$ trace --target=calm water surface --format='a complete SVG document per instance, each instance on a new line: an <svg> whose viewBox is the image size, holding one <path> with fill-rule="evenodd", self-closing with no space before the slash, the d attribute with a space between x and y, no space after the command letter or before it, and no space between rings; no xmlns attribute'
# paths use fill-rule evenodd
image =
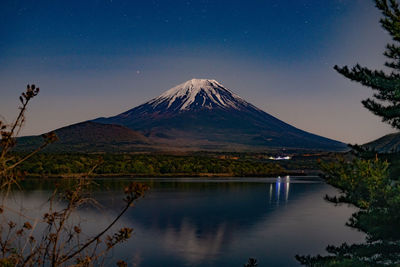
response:
<svg viewBox="0 0 400 267"><path fill-rule="evenodd" d="M128 242L121 245L110 254L109 260L123 259L131 265L142 266L243 266L249 257L257 258L260 266L298 266L294 258L296 254L311 254L324 253L324 248L329 244L340 244L344 242L363 242L363 235L345 226L345 222L355 210L347 206L335 206L322 200L326 194L335 195L336 190L318 179L311 177L283 177L279 178L185 179L147 179L142 181L150 184L151 190L136 206L125 214L117 227L125 226L134 228L135 234ZM91 208L80 211L79 217L94 232L102 229L122 207L122 186L132 180L122 179L112 179L96 180L99 186L94 194L104 208L99 209ZM48 197L51 190L44 182L25 182L23 197L24 206L35 208L41 207Z"/></svg>

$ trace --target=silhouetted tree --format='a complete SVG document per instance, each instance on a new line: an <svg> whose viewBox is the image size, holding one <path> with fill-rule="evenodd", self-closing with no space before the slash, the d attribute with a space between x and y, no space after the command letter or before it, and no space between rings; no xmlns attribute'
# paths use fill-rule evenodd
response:
<svg viewBox="0 0 400 267"><path fill-rule="evenodd" d="M340 190L340 195L332 197L326 195L326 200L336 204L345 203L351 204L357 207L358 211L352 215L346 225L366 233L366 243L349 245L345 243L339 246L327 246L328 256L295 256L301 264L309 266L400 266L400 186L398 177L389 176L390 167L387 161L379 160L378 156L371 157L374 153L370 151L364 151L359 147L355 145L356 157L351 161L342 159L332 163L322 163L322 167L326 181ZM382 13L383 17L380 21L383 28L387 30L395 43L387 45L384 55L390 59L385 65L392 70L390 74L380 71L373 70L357 65L350 70L347 66L341 68L335 65L335 69L346 77L371 88L376 92L373 99L367 99L361 102L366 108L394 127L400 130L400 11L398 3L394 0L375 0L376 6Z"/></svg>
<svg viewBox="0 0 400 267"><path fill-rule="evenodd" d="M364 107L372 112L394 127L400 130L400 13L399 4L394 0L375 0L376 6L382 12L383 17L380 21L381 25L392 37L393 43L387 45L384 54L389 60L385 64L391 71L389 74L381 70L372 70L366 67L363 67L358 64L350 69L346 66L342 67L334 66L335 70L346 77L363 85L371 88L375 91L374 95L374 99L369 98L362 101Z"/></svg>
<svg viewBox="0 0 400 267"><path fill-rule="evenodd" d="M245 266L243 267L256 267L258 266L258 262L257 259L253 258L249 258L247 263L243 265Z"/></svg>

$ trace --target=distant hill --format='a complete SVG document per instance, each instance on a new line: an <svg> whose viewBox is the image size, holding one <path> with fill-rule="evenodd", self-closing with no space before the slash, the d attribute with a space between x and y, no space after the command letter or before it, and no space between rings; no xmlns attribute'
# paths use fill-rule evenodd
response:
<svg viewBox="0 0 400 267"><path fill-rule="evenodd" d="M387 153L400 152L400 133L392 133L394 134L389 134L371 142L364 144L363 146L381 153Z"/></svg>
<svg viewBox="0 0 400 267"><path fill-rule="evenodd" d="M143 134L120 125L106 124L91 122L83 122L68 126L55 130L59 140L46 148L45 151L52 152L77 152L92 152L96 151L115 152L151 150L150 141ZM22 137L18 139L16 150L32 150L39 146L42 142L42 136L29 136L27 137Z"/></svg>

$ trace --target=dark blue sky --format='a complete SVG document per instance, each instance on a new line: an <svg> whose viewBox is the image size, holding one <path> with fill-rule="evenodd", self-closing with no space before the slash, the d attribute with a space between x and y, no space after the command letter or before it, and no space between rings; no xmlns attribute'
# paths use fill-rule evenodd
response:
<svg viewBox="0 0 400 267"><path fill-rule="evenodd" d="M83 59L69 61L56 67L77 68L108 67L97 65L97 57L130 56L140 55L142 56L167 53L177 54L196 53L218 54L223 53L233 54L238 53L242 55L256 58L260 57L274 61L293 61L319 58L325 51L327 39L335 30L334 23L354 9L356 1L254 1L249 3L242 1L125 1L114 0L110 1L8 1L1 10L1 37L0 56L11 61L15 57L39 57L44 61L48 58L63 56L79 56Z"/></svg>
<svg viewBox="0 0 400 267"><path fill-rule="evenodd" d="M369 95L369 89L362 89L342 78L331 69L333 65L353 64L359 62L379 67L383 61L381 55L387 38L378 25L379 14L375 9L372 1L354 0L207 1L121 1L117 0L77 1L3 1L0 6L0 78L5 86L0 99L0 114L11 120L19 90L23 90L24 84L35 82L42 88L41 95L34 104L23 134L36 134L72 123L100 116L110 116L126 110L158 95L173 86L192 78L215 78L246 99L268 112L302 129L343 141L362 142L378 137L391 130L361 107L360 100ZM361 123L349 130L354 121Z"/></svg>

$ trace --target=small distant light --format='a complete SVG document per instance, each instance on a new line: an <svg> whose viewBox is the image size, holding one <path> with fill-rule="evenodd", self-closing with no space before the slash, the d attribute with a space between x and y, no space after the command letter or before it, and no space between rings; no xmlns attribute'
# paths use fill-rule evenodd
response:
<svg viewBox="0 0 400 267"><path fill-rule="evenodd" d="M136 74L140 74L140 70L138 70L137 69Z"/></svg>

